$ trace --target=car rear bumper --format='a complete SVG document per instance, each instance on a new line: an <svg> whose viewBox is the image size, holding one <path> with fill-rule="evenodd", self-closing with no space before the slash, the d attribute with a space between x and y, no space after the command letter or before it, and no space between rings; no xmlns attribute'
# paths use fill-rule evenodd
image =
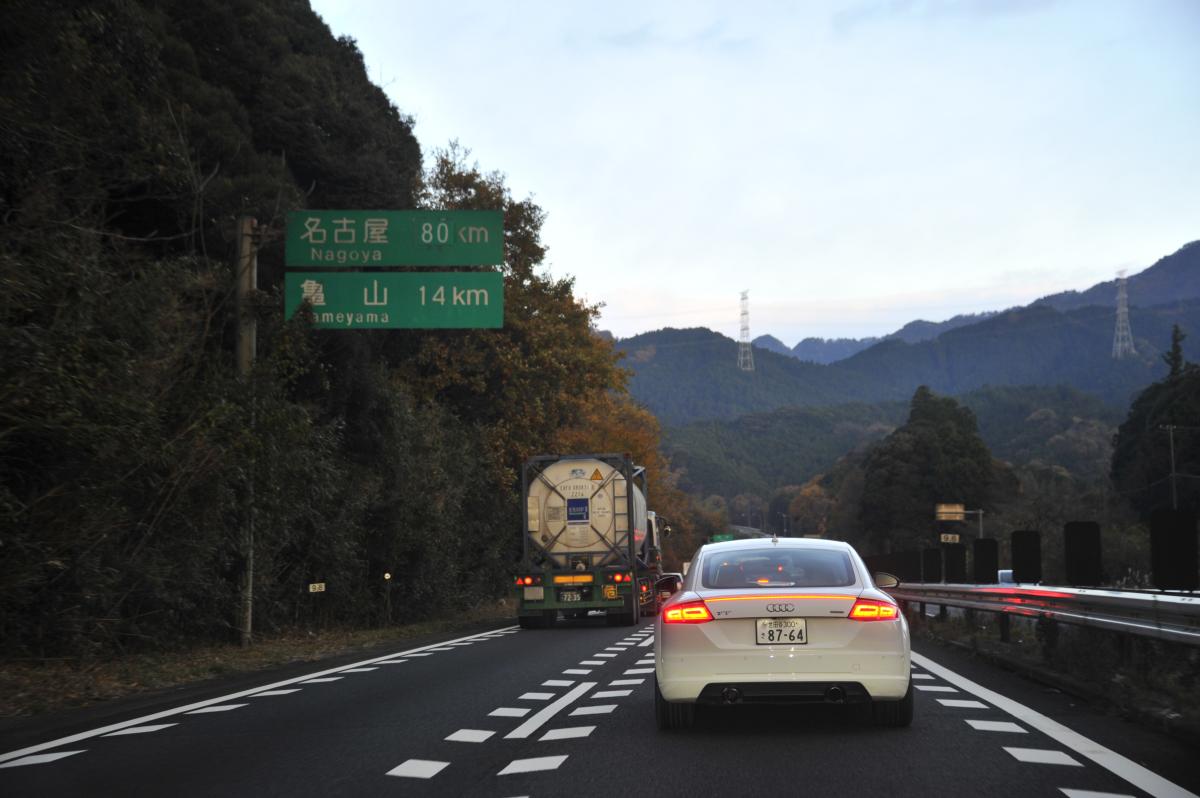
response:
<svg viewBox="0 0 1200 798"><path fill-rule="evenodd" d="M708 674L688 676L664 676L661 669L656 669L656 676L659 688L665 700L675 702L725 703L721 695L725 687L736 687L747 703L800 703L825 701L827 689L834 686L841 686L846 702L857 700L898 700L904 697L909 687L909 675L855 673L851 682L845 673L763 674Z"/></svg>

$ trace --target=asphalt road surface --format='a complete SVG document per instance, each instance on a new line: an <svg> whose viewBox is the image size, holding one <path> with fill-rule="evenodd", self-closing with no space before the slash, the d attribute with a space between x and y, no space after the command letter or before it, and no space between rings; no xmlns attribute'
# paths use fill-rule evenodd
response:
<svg viewBox="0 0 1200 798"><path fill-rule="evenodd" d="M0 795L5 796L410 796L741 796L1070 796L1185 796L1200 792L1200 752L1181 742L1104 714L1067 696L947 649L920 645L914 653L915 721L908 729L878 729L852 708L842 706L714 708L700 714L693 730L659 733L653 718L653 627L649 622L626 628L606 627L602 617L594 617L548 630L521 630L511 625L347 662L325 663L137 700L8 726L0 737Z"/></svg>

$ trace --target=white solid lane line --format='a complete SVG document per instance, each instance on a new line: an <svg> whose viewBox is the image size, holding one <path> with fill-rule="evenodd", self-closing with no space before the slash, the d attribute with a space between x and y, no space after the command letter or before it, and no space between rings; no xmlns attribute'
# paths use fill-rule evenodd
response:
<svg viewBox="0 0 1200 798"><path fill-rule="evenodd" d="M206 707L210 707L241 698L258 694L263 691L299 683L308 679L337 674L349 668L369 665L396 657L413 655L426 649L456 641L445 642L392 653L360 662L303 675L271 684L205 700L113 724L1 754L0 763L6 762L122 729L147 724L154 721L182 714L191 714ZM456 640L476 639L486 632L462 637ZM516 631L516 627L503 627L497 632Z"/></svg>
<svg viewBox="0 0 1200 798"><path fill-rule="evenodd" d="M485 742L497 732L488 730L465 729L461 729L444 738L447 741L477 743Z"/></svg>
<svg viewBox="0 0 1200 798"><path fill-rule="evenodd" d="M595 705L579 707L570 713L571 716L581 716L601 714L611 714L616 708L616 704L609 704L607 705Z"/></svg>
<svg viewBox="0 0 1200 798"><path fill-rule="evenodd" d="M497 775L506 775L542 771L557 769L567 759L566 755L555 756L513 760Z"/></svg>
<svg viewBox="0 0 1200 798"><path fill-rule="evenodd" d="M538 741L551 741L584 738L588 736L595 730L596 726L585 726L556 729L547 731Z"/></svg>
<svg viewBox="0 0 1200 798"><path fill-rule="evenodd" d="M130 735L135 734L150 733L178 725L177 723L161 724L136 727L131 727L104 735L106 737Z"/></svg>
<svg viewBox="0 0 1200 798"><path fill-rule="evenodd" d="M505 739L523 739L529 737L563 709L584 695L595 686L597 682L583 682L553 703L543 708L511 732L505 736Z"/></svg>
<svg viewBox="0 0 1200 798"><path fill-rule="evenodd" d="M1027 733L1027 730L1015 723L1004 721L978 720L966 720L965 722L976 730L1000 732L1023 733Z"/></svg>
<svg viewBox="0 0 1200 798"><path fill-rule="evenodd" d="M983 709L989 708L985 703L973 700L949 699L937 699L938 703L944 706L954 708Z"/></svg>
<svg viewBox="0 0 1200 798"><path fill-rule="evenodd" d="M433 777L450 764L449 762L414 759L410 759L389 771L386 775L393 776L428 779Z"/></svg>
<svg viewBox="0 0 1200 798"><path fill-rule="evenodd" d="M29 756L5 763L0 765L0 769L7 768L46 763L54 761L80 753L84 753L84 750L76 750L72 751L63 751Z"/></svg>
<svg viewBox="0 0 1200 798"><path fill-rule="evenodd" d="M1006 751L1019 761L1027 763L1060 765L1082 767L1082 764L1065 753L1057 750L1010 747L1002 747Z"/></svg>
<svg viewBox="0 0 1200 798"><path fill-rule="evenodd" d="M962 689L988 701L998 708L1078 754L1089 759L1143 791L1157 798L1200 798L1127 758L1085 737L1052 719L1000 694L986 688L913 651L912 658L927 670Z"/></svg>
<svg viewBox="0 0 1200 798"><path fill-rule="evenodd" d="M202 714L224 712L247 706L247 704L229 704L227 705L218 705L205 707L187 712L186 714Z"/></svg>

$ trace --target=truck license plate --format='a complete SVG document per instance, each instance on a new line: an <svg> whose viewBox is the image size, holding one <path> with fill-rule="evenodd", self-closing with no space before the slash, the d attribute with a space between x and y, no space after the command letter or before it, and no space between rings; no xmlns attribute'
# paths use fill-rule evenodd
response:
<svg viewBox="0 0 1200 798"><path fill-rule="evenodd" d="M797 645L806 643L806 620L802 618L770 618L768 619L757 619L757 638L756 643L760 645Z"/></svg>

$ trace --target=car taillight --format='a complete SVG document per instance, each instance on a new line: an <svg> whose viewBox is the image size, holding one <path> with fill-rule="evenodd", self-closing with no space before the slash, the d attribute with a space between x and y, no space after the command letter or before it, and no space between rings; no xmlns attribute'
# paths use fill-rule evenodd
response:
<svg viewBox="0 0 1200 798"><path fill-rule="evenodd" d="M861 598L857 599L851 609L848 617L853 620L867 621L896 620L899 616L899 608L895 605L884 601Z"/></svg>
<svg viewBox="0 0 1200 798"><path fill-rule="evenodd" d="M706 604L702 601L689 601L672 606L663 611L663 623L697 624L712 621L713 617Z"/></svg>

